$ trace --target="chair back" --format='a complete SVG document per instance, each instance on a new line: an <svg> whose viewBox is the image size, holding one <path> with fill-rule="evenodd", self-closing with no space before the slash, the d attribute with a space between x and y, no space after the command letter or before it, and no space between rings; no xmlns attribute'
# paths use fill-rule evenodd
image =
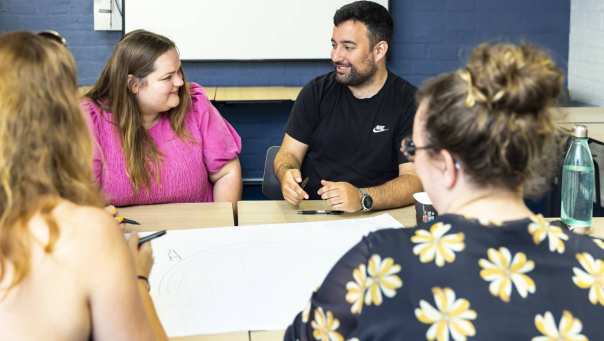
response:
<svg viewBox="0 0 604 341"><path fill-rule="evenodd" d="M262 193L270 200L283 200L280 183L275 174L273 166L273 163L276 155L279 150L280 146L271 146L267 149L265 162L264 167L263 179L262 184Z"/></svg>

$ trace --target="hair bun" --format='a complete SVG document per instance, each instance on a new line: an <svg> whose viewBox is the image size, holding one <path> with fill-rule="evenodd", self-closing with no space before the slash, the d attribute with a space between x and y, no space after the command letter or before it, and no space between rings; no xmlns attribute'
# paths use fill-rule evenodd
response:
<svg viewBox="0 0 604 341"><path fill-rule="evenodd" d="M505 112L522 113L538 113L556 101L562 90L563 82L563 74L547 54L537 47L527 44L517 45L501 43L494 44L485 43L474 49L469 59L467 67L477 92L483 94L490 106L494 109L500 109Z"/></svg>

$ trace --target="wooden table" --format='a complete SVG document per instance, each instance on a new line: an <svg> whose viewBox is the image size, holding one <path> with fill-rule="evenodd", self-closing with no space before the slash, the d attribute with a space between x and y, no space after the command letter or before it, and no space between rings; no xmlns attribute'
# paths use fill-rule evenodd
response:
<svg viewBox="0 0 604 341"><path fill-rule="evenodd" d="M214 99L216 101L278 101L285 100L294 101L298 95L302 87L291 87L273 86L271 87L217 87Z"/></svg>
<svg viewBox="0 0 604 341"><path fill-rule="evenodd" d="M357 213L337 215L326 215L322 214L314 215L303 215L295 213L298 210L328 209L325 202L321 200L304 200L297 209L285 201L239 201L237 205L238 209L238 217L239 225L247 225L264 224L304 222L338 220L373 216L385 213L389 213L402 224L407 227L411 227L415 225L415 210L413 206L403 208L379 211L374 211L367 213Z"/></svg>
<svg viewBox="0 0 604 341"><path fill-rule="evenodd" d="M562 115L559 121L567 122L580 123L604 123L604 107L562 107L560 108Z"/></svg>
<svg viewBox="0 0 604 341"><path fill-rule="evenodd" d="M365 217L388 213L406 227L412 227L416 225L414 206L380 211L374 211L367 213L357 213L337 215L302 215L295 212L299 210L328 209L327 205L321 200L311 200L301 202L300 206L296 208L284 201L238 201L238 213L239 225L304 222L336 220ZM604 238L604 217L593 217L593 227L587 232L592 235ZM559 218L547 218L551 221Z"/></svg>
<svg viewBox="0 0 604 341"><path fill-rule="evenodd" d="M560 108L563 115L558 119L560 125L571 130L575 124L582 124L587 126L588 130L588 136L599 141L604 141L604 107L568 107L564 108Z"/></svg>
<svg viewBox="0 0 604 341"><path fill-rule="evenodd" d="M211 335L192 336L180 337L171 337L170 340L173 341L250 341L250 333L246 332L233 332L231 333L227 333ZM278 340L276 338L273 340ZM283 340L282 339L278 339L279 340Z"/></svg>
<svg viewBox="0 0 604 341"><path fill-rule="evenodd" d="M250 341L282 341L285 333L285 331L254 331L250 333ZM294 316L293 318L292 316L292 322L293 320Z"/></svg>
<svg viewBox="0 0 604 341"><path fill-rule="evenodd" d="M211 101L213 101L214 100L216 95L217 89L216 87L208 87L204 86L204 88L206 91L206 97Z"/></svg>
<svg viewBox="0 0 604 341"><path fill-rule="evenodd" d="M185 203L135 206L118 208L118 214L137 221L141 224L140 226L127 224L128 229L140 231L150 231L164 229L184 229L208 227L213 227L234 226L234 221L232 203L214 203Z"/></svg>

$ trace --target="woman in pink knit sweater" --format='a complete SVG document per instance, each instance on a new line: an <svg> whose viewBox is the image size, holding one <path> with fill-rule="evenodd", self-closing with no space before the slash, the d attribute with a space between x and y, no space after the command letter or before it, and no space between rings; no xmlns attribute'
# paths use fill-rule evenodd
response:
<svg viewBox="0 0 604 341"><path fill-rule="evenodd" d="M89 115L89 124L97 143L93 167L96 179L109 202L118 206L178 202L238 201L241 196L241 168L238 158L241 148L241 139L235 130L209 101L203 88L197 84L186 82L177 50L174 43L166 37L139 29L126 35L116 46L100 77L80 105Z"/></svg>

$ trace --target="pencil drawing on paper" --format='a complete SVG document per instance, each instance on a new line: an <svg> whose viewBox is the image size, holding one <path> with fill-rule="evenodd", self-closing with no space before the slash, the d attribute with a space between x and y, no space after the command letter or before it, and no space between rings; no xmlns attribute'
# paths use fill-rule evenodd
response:
<svg viewBox="0 0 604 341"><path fill-rule="evenodd" d="M178 252L174 249L169 249L168 253L168 257L171 262L183 261L182 260L182 258Z"/></svg>

